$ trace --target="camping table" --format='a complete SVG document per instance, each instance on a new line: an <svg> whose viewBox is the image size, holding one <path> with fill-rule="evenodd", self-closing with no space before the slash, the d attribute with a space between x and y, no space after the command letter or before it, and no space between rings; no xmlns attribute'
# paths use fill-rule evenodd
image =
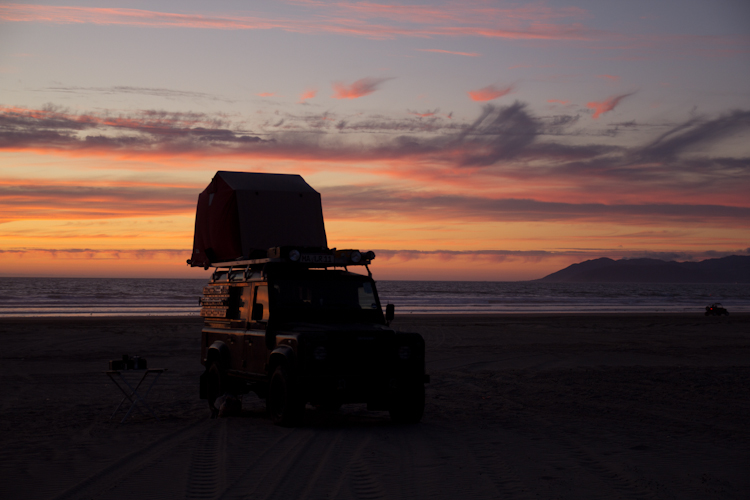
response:
<svg viewBox="0 0 750 500"><path fill-rule="evenodd" d="M110 418L110 421L123 405L126 399L131 402L130 407L120 423L124 423L131 414L134 409L138 409L143 415L144 411L137 404L141 403L157 421L159 420L156 414L145 401L150 391L156 383L163 372L168 370L165 368L151 368L142 370L138 369L128 370L108 370L106 373L124 395L124 396ZM124 373L133 374L143 374L134 389ZM138 393L141 386L150 374L154 375L143 396ZM134 381L135 377L130 380Z"/></svg>

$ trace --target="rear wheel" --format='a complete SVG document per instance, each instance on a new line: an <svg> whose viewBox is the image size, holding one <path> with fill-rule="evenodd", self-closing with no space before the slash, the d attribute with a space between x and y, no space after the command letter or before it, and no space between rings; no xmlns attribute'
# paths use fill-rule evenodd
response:
<svg viewBox="0 0 750 500"><path fill-rule="evenodd" d="M407 383L395 390L389 411L391 418L394 422L411 424L419 422L423 416L425 401L425 395L424 384L420 383Z"/></svg>
<svg viewBox="0 0 750 500"><path fill-rule="evenodd" d="M278 366L275 370L271 378L268 394L266 399L268 412L275 424L288 427L298 426L301 423L304 412L305 403L300 393L299 386L290 376L286 368L282 366Z"/></svg>

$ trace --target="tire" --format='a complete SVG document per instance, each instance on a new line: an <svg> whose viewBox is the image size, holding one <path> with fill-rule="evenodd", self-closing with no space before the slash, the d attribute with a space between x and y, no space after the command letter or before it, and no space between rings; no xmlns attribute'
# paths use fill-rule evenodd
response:
<svg viewBox="0 0 750 500"><path fill-rule="evenodd" d="M389 410L390 417L394 422L408 424L415 424L420 421L424 413L425 395L424 384L420 383L408 383L401 387L394 393Z"/></svg>
<svg viewBox="0 0 750 500"><path fill-rule="evenodd" d="M278 366L272 375L266 400L267 406L267 411L275 424L286 427L293 427L301 424L304 412L305 402L300 393L299 387L291 377L284 366Z"/></svg>
<svg viewBox="0 0 750 500"><path fill-rule="evenodd" d="M216 363L212 363L206 371L206 394L209 408L214 418L218 415L219 409L215 406L216 400L224 394L226 389L226 381L220 369Z"/></svg>

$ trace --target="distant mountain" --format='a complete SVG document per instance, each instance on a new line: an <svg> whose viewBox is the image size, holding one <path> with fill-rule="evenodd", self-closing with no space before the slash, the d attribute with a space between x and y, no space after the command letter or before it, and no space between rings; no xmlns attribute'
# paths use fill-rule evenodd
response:
<svg viewBox="0 0 750 500"><path fill-rule="evenodd" d="M644 258L615 260L603 258L581 262L551 274L536 281L555 282L581 282L585 283L604 282L648 283L750 283L750 256L729 256L722 258L705 260L700 262L678 262Z"/></svg>

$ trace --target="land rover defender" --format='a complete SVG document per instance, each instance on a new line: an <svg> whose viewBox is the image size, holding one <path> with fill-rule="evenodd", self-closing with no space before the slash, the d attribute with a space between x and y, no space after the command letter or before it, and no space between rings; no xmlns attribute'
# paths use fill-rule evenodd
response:
<svg viewBox="0 0 750 500"><path fill-rule="evenodd" d="M387 410L394 421L414 424L422 418L425 400L424 385L429 379L425 372L424 340L419 334L397 332L388 326L393 317L393 306L389 305L384 315L368 265L375 253L352 250L316 250L312 253L296 248L272 248L268 258L218 264L200 302L205 323L202 333L202 362L206 369L200 380L200 393L215 414L217 398L225 393L240 394L252 391L266 400L268 412L277 424L291 426L301 423L306 403L333 410L347 403L366 403L369 410ZM350 268L365 268L367 274L353 273Z"/></svg>
<svg viewBox="0 0 750 500"><path fill-rule="evenodd" d="M198 198L193 249L188 266L215 269L200 301L203 321L201 360L206 369L200 379L200 395L216 415L216 399L226 394L239 394L251 391L266 399L268 411L277 423L290 426L301 422L306 403L333 409L348 403L366 403L370 410L387 410L396 422L419 422L424 409L425 343L419 334L399 333L388 327L394 315L392 304L383 312L369 265L375 256L372 252L328 249L320 195L298 175L219 171Z"/></svg>

